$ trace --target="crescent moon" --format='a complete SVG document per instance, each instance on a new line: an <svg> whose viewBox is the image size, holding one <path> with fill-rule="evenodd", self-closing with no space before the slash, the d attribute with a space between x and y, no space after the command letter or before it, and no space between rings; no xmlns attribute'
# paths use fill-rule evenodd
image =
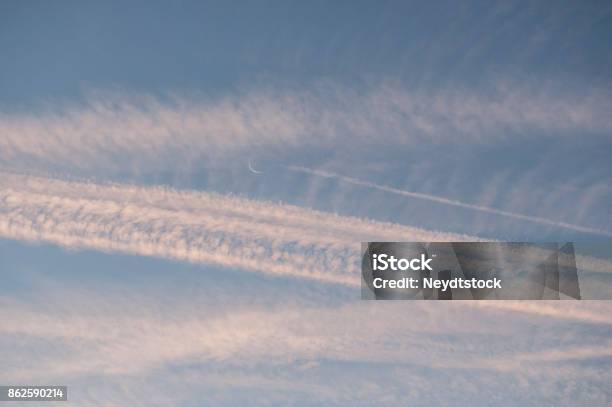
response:
<svg viewBox="0 0 612 407"><path fill-rule="evenodd" d="M253 168L251 161L250 159L248 162L248 167L251 172L255 174L262 174L262 172L257 170Z"/></svg>

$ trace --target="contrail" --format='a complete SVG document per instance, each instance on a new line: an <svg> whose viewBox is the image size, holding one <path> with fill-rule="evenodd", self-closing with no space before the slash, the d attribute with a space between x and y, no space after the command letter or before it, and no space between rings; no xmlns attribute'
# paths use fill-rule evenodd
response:
<svg viewBox="0 0 612 407"><path fill-rule="evenodd" d="M553 220L545 218L521 214L480 205L471 204L438 196L422 193L409 191L378 184L331 172L298 166L285 166L291 171L304 173L320 177L338 180L347 183L374 189L381 191L403 196L430 201L438 203L507 217L571 230L587 233L605 236L612 237L612 232L605 230L587 227Z"/></svg>
<svg viewBox="0 0 612 407"><path fill-rule="evenodd" d="M47 242L69 248L87 248L104 251L116 251L274 274L306 278L323 282L359 286L360 242L374 240L477 240L473 237L432 231L399 225L328 214L298 207L192 191L179 191L167 188L152 188L115 184L100 184L0 173L0 236L18 240Z"/></svg>
<svg viewBox="0 0 612 407"><path fill-rule="evenodd" d="M162 187L141 187L118 184L104 184L0 173L0 237L33 242L45 242L72 249L90 249L157 257L282 276L303 278L319 282L359 287L360 241L480 241L478 237L426 230L408 226L337 215L284 204L277 204L205 192L176 190ZM586 257L580 261L582 269L598 272L610 272L610 262Z"/></svg>

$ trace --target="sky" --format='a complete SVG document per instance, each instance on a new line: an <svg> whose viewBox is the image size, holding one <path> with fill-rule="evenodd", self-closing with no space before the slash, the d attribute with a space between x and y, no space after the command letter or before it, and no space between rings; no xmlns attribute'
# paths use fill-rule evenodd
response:
<svg viewBox="0 0 612 407"><path fill-rule="evenodd" d="M57 405L99 406L294 405L611 405L612 307L609 301L456 301L452 303L360 300L360 241L576 241L576 248L604 247L595 253L583 249L593 290L609 288L612 227L612 6L608 2L414 1L75 2L5 1L0 3L0 280L0 384L67 384L70 400Z"/></svg>

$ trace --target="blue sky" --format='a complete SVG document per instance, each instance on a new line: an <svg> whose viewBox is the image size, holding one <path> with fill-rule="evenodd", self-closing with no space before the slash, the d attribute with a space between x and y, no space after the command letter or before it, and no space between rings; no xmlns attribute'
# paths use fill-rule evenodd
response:
<svg viewBox="0 0 612 407"><path fill-rule="evenodd" d="M352 85L369 79L394 78L416 87L458 86L464 84L478 86L488 79L508 76L521 82L529 79L537 82L557 80L569 88L591 85L609 85L612 60L608 49L610 9L606 2L560 2L553 9L546 3L525 5L519 2L490 3L486 2L319 2L247 2L240 4L221 2L85 2L62 2L54 4L34 2L3 2L1 46L3 50L2 103L9 109L51 98L80 96L84 87L118 87L149 93L173 90L220 95L236 88L259 86L295 86L326 80Z"/></svg>
<svg viewBox="0 0 612 407"><path fill-rule="evenodd" d="M0 319L6 321L0 329L0 383L67 383L73 405L321 405L546 405L609 405L611 319L609 302L443 304L361 302L357 269L359 242L370 240L537 240L609 243L612 236L612 138L612 6L606 2L329 2L23 2L0 3ZM596 271L608 282L609 264L604 261Z"/></svg>

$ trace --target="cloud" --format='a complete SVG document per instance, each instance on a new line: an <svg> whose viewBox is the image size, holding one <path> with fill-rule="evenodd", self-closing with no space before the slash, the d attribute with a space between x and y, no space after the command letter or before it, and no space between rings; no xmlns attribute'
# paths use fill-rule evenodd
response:
<svg viewBox="0 0 612 407"><path fill-rule="evenodd" d="M0 374L5 382L53 381L70 384L71 398L81 405L94 404L100 381L108 384L115 403L139 405L156 398L151 394L140 394L135 378L161 379L175 376L198 381L199 390L212 388L211 400L218 401L228 392L277 390L286 389L292 401L304 396L331 401L388 396L400 400L422 400L407 390L408 378L424 381L417 388L434 395L436 387L452 379L466 386L486 386L491 375L504 375L504 383L543 381L553 387L570 378L578 381L587 376L591 383L606 382L605 367L585 368L584 363L610 355L603 343L612 322L607 302L540 302L533 304L518 301L433 303L413 302L407 310L405 302L354 301L338 305L305 299L297 305L288 300L257 303L258 292L252 292L253 299L234 300L228 287L210 286L211 298L202 299L186 292L171 297L182 303L161 314L158 297L153 304L142 299L137 292L110 293L97 286L88 291L72 281L72 286L42 291L42 304L30 304L21 299L0 298L0 338L5 345L0 355L7 367ZM410 236L425 240L462 239L470 238L333 215L290 206L193 191L62 180L2 173L0 184L0 229L5 237L49 242L67 247L114 250L243 268L254 271L312 278L317 281L352 285L354 273L344 271L348 260L307 275L300 260L291 260L303 250L326 266L326 256L359 254L350 241L359 237ZM347 367L356 371L354 379L339 383L336 369L331 374L333 386L324 379L327 365ZM217 234L222 241L231 241L223 258L211 259L201 253L216 248L207 236ZM367 387L368 380L359 379L366 371L379 380L388 374L394 386ZM245 255L252 263L235 265L226 258ZM94 376L96 385L91 389L81 381ZM270 251L248 253L256 243ZM286 263L281 259L293 248ZM125 387L110 384L132 383ZM607 397L598 390L596 397Z"/></svg>
<svg viewBox="0 0 612 407"><path fill-rule="evenodd" d="M287 276L307 278L323 282L355 286L360 285L360 241L479 241L478 237L428 230L402 225L336 215L288 205L257 201L205 192L175 190L161 187L142 187L118 184L102 184L2 173L0 197L0 237L35 242L46 242L73 249L89 249L137 254ZM602 259L580 256L578 260L580 269L598 272L610 272L610 263Z"/></svg>
<svg viewBox="0 0 612 407"><path fill-rule="evenodd" d="M328 401L370 399L373 395L401 400L423 400L408 388L409 379L419 381L418 390L437 395L447 381L473 387L526 389L520 382L543 381L552 387L586 377L596 385L606 378L605 367L584 367L594 358L608 358L605 339L611 323L607 303L457 302L450 304L414 303L407 312L406 304L370 303L293 305L280 300L274 305L231 307L231 291L222 291L217 305L204 307L195 299L188 305L201 311L185 315L175 308L163 316L151 310L154 306L103 296L100 290L81 302L61 301L62 310L27 306L3 299L0 309L0 339L6 344L2 359L11 367L0 374L6 383L54 380L71 385L77 400L96 402L95 391L72 383L94 375L106 383L124 383L137 377L169 378L204 368L204 374L190 376L202 386L212 386L216 402L228 391L286 389L296 401L296 393ZM460 241L478 238L320 212L289 205L258 201L213 193L21 175L0 172L0 236L24 241L47 242L67 248L125 252L221 266L268 274L303 278L352 287L358 286L359 241L374 240ZM327 363L349 367L344 373L365 365L374 378L381 378L388 367L398 378L393 387L366 381L342 382L336 373L329 382L317 379ZM73 158L65 156L71 166L78 167L85 156L96 166L125 146L90 150L92 155L83 155L76 140ZM129 394L115 395L117 405L144 403L147 395L135 399L138 383L131 382ZM601 259L580 258L580 262L597 271L610 271L610 263ZM128 153L152 157L165 152L133 145ZM488 377L504 375L503 386ZM37 362L24 362L33 351ZM600 388L593 397L607 397ZM261 371L281 371L263 377ZM38 157L56 160L46 152Z"/></svg>
<svg viewBox="0 0 612 407"><path fill-rule="evenodd" d="M479 308L494 309L519 313L530 314L547 318L563 319L571 321L593 323L607 325L612 325L612 318L607 311L607 305L605 302L589 301L587 306L584 302L574 305L565 304L561 305L557 302L547 301L539 301L535 302L525 301L491 301L483 302L473 301L468 303L471 307Z"/></svg>
<svg viewBox="0 0 612 407"><path fill-rule="evenodd" d="M234 154L272 149L337 146L352 143L391 143L397 145L409 145L417 143L450 143L483 142L511 137L548 134L556 137L610 134L612 122L605 108L609 103L608 95L594 90L578 95L549 86L519 86L500 83L477 92L458 89L414 90L392 83L382 83L357 90L331 85L321 85L314 90L290 89L260 89L216 100L180 96L160 97L92 93L83 105L57 105L35 113L4 113L0 115L0 162L6 166L31 169L120 171L176 167L178 155L182 166L194 165L197 160L215 161Z"/></svg>
<svg viewBox="0 0 612 407"><path fill-rule="evenodd" d="M286 205L261 202L203 192L173 190L166 188L149 188L115 184L97 184L9 174L4 173L0 182L0 236L18 240L47 242L69 248L90 249L131 253L275 274L308 278L326 282L359 286L360 242L374 240L415 240L420 241L475 240L469 236L430 231L406 226L335 215Z"/></svg>
<svg viewBox="0 0 612 407"><path fill-rule="evenodd" d="M151 310L151 304L133 297L128 299L104 296L92 292L90 297L73 302L50 303L45 311L13 301L4 301L0 314L4 322L0 332L5 339L25 338L23 346L26 350L30 341L42 340L54 345L48 348L38 346L41 352L35 363L12 367L0 374L6 380L58 377L67 378L90 374L109 375L139 375L168 366L215 364L240 370L263 364L277 367L320 361L417 366L441 371L454 370L478 372L484 370L521 372L522 366L535 363L552 363L609 356L610 352L598 331L585 331L585 325L572 325L559 316L566 312L583 315L575 320L597 327L609 327L611 320L597 322L593 316L603 311L609 314L609 304L556 302L553 306L557 311L554 317L517 312L484 306L473 307L469 302L453 303L452 307L442 303L412 303L408 313L404 302L352 302L339 306L295 306L288 304L273 307L249 306L235 309L225 293L217 301L227 307L222 313L172 313L164 316ZM537 325L545 328L546 335L530 340L528 335ZM197 298L185 298L191 308L202 308ZM474 336L487 339L474 344ZM555 336L561 332L563 336L561 341Z"/></svg>

